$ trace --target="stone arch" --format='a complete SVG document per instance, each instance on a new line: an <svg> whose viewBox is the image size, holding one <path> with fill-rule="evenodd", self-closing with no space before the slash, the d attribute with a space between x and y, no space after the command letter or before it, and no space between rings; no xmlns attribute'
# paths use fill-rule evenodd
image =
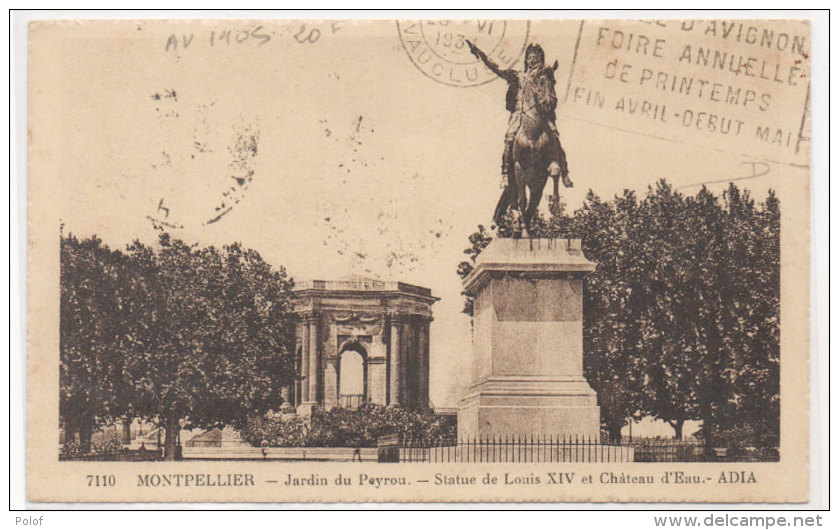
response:
<svg viewBox="0 0 839 530"><path fill-rule="evenodd" d="M347 408L355 409L368 401L368 352L361 342L355 339L349 339L339 347L336 366L337 370L337 383L338 405Z"/></svg>

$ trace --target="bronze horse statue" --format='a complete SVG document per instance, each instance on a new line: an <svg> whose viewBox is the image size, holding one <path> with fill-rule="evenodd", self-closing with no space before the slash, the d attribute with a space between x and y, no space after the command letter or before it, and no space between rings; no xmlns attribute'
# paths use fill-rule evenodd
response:
<svg viewBox="0 0 839 530"><path fill-rule="evenodd" d="M558 201L558 181L561 176L565 188L574 186L568 176L566 157L557 135L551 131L550 125L554 122L557 99L555 89L555 72L559 64L555 62L552 66L546 66L535 72L533 82L526 84L519 89L521 124L515 136L513 147L514 176L503 191L494 212L493 220L497 226L502 223L509 209L512 215L513 237L520 237L524 228L530 233L530 224L538 209L548 176L553 177L553 198Z"/></svg>

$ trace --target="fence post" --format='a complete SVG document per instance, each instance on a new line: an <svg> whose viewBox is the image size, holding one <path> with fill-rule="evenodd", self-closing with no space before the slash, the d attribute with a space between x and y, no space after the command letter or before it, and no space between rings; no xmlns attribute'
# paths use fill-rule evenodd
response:
<svg viewBox="0 0 839 530"><path fill-rule="evenodd" d="M377 441L378 455L378 463L400 463L400 434L392 434L379 437Z"/></svg>

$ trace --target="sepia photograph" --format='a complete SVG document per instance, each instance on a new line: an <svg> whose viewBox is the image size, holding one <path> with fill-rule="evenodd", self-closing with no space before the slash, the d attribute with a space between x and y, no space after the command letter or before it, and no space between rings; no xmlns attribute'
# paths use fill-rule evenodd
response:
<svg viewBox="0 0 839 530"><path fill-rule="evenodd" d="M709 19L481 18L365 20L195 19L32 20L28 26L27 453L27 500L37 502L807 502L810 472L810 234L811 26L808 18L760 18Z"/></svg>

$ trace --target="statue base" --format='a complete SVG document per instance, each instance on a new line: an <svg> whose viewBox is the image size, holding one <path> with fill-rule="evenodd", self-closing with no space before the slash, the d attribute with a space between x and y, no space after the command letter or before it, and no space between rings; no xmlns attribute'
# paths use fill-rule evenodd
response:
<svg viewBox="0 0 839 530"><path fill-rule="evenodd" d="M587 260L582 252L580 240L555 239L495 239L481 253L472 272L464 281L464 289L474 297L473 336L473 384L462 401L458 414L458 433L467 436L521 436L598 438L600 417L596 394L583 375L582 278L595 269L595 264Z"/></svg>
<svg viewBox="0 0 839 530"><path fill-rule="evenodd" d="M531 376L495 376L472 386L468 395L462 400L458 415L458 434L469 437L478 436L488 436L496 438L507 436L570 437L578 436L587 439L597 439L599 432L599 411L596 394L583 377L551 378Z"/></svg>

